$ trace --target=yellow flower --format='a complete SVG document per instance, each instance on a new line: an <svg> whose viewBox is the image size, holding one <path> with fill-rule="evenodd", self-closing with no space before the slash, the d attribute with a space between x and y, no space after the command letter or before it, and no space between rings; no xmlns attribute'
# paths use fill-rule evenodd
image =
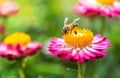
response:
<svg viewBox="0 0 120 78"><path fill-rule="evenodd" d="M102 4L109 4L107 5L112 4L116 1L114 0L98 0L96 1Z"/></svg>
<svg viewBox="0 0 120 78"><path fill-rule="evenodd" d="M10 44L14 45L18 44L26 46L31 40L30 36L27 34L21 32L18 32L14 33L8 36L4 39L4 43L6 44Z"/></svg>
<svg viewBox="0 0 120 78"><path fill-rule="evenodd" d="M87 29L82 29L76 28L71 31L73 32L68 32L68 34L65 34L63 37L66 43L70 45L70 46L79 47L83 47L87 45L91 44L92 41L94 36L93 33L92 31L91 33L91 31Z"/></svg>

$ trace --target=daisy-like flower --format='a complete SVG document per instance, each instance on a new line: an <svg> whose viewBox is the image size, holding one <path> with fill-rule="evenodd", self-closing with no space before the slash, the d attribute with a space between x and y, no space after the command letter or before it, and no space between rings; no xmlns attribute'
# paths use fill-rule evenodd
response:
<svg viewBox="0 0 120 78"><path fill-rule="evenodd" d="M19 10L19 8L17 4L11 0L0 0L0 16L9 16L17 14Z"/></svg>
<svg viewBox="0 0 120 78"><path fill-rule="evenodd" d="M116 0L80 0L78 4L75 6L74 10L77 14L81 15L81 14L89 16L93 16L98 15L111 17L114 16L120 17L120 8L119 10L120 6L120 2L119 2Z"/></svg>
<svg viewBox="0 0 120 78"><path fill-rule="evenodd" d="M106 53L104 50L109 48L110 46L110 44L107 38L100 35L101 34L94 35L93 32L88 29L81 29L74 25L74 23L70 23L72 24L66 26L66 27L69 26L69 27L73 25L73 27L70 31L68 27L67 30L68 30L67 33L64 34L62 38L55 38L50 41L50 43L49 48L48 46L50 52L54 54L63 59L68 59L72 62L76 62L77 61L81 63L86 61L87 60L94 60L96 58L100 58L107 55L107 51Z"/></svg>
<svg viewBox="0 0 120 78"><path fill-rule="evenodd" d="M31 40L30 36L24 33L20 32L15 32L17 33L14 33L6 37L2 43L0 43L0 56L7 58L11 60L25 57L30 56L34 54L40 49L41 49L42 45L37 42L31 41Z"/></svg>

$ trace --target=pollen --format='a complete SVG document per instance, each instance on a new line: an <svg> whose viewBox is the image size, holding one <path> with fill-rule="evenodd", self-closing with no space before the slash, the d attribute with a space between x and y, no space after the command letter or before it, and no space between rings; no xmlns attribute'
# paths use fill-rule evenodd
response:
<svg viewBox="0 0 120 78"><path fill-rule="evenodd" d="M98 0L96 1L102 4L108 4L108 5L113 3L114 2L116 1L114 0Z"/></svg>
<svg viewBox="0 0 120 78"><path fill-rule="evenodd" d="M15 33L14 33L8 36L4 39L4 43L7 44L17 45L18 44L25 46L31 41L31 39L29 35L21 32L17 32Z"/></svg>
<svg viewBox="0 0 120 78"><path fill-rule="evenodd" d="M84 29L74 28L73 30L68 32L68 33L63 36L65 42L69 45L75 47L84 47L91 44L92 41L94 36L93 33L94 32L92 32L88 29Z"/></svg>
<svg viewBox="0 0 120 78"><path fill-rule="evenodd" d="M6 2L11 1L9 0L0 0L0 5L1 5Z"/></svg>

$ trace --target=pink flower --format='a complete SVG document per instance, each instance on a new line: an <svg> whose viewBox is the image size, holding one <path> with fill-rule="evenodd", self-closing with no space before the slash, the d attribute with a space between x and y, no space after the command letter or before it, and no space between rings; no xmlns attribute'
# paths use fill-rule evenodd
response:
<svg viewBox="0 0 120 78"><path fill-rule="evenodd" d="M106 53L104 50L109 48L110 46L110 44L107 38L102 36L99 34L98 34L94 36L92 32L90 30L86 29L79 29L78 27L74 27L76 28L73 28L66 33L64 34L62 38L55 38L50 41L50 43L49 48L48 46L50 52L54 54L63 59L68 59L72 62L76 62L77 61L81 63L86 61L87 60L94 60L96 58L100 58L107 55L107 51Z"/></svg>
<svg viewBox="0 0 120 78"><path fill-rule="evenodd" d="M18 13L19 9L18 5L14 2L10 0L3 0L5 1L0 1L0 15L3 16L9 16L14 15Z"/></svg>
<svg viewBox="0 0 120 78"><path fill-rule="evenodd" d="M75 13L80 14L78 15L83 15L81 14L89 16L94 16L98 15L111 17L114 16L120 17L120 8L119 10L120 6L120 2L119 2L116 0L80 0L78 4L76 5L74 9Z"/></svg>
<svg viewBox="0 0 120 78"><path fill-rule="evenodd" d="M31 41L29 35L25 34L26 33L16 32L18 33L14 33L5 38L4 42L0 43L0 56L7 58L10 60L21 58L33 55L34 54L40 49L42 48L42 45L37 42Z"/></svg>

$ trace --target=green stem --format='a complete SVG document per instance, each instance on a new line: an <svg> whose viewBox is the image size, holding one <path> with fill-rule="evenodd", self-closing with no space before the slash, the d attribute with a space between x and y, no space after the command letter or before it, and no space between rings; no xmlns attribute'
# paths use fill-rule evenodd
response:
<svg viewBox="0 0 120 78"><path fill-rule="evenodd" d="M24 69L23 60L21 59L19 60L18 61L18 66L19 74L19 78L25 78Z"/></svg>
<svg viewBox="0 0 120 78"><path fill-rule="evenodd" d="M4 25L4 26L8 27L6 26L8 17L0 17L2 18L2 22L0 24ZM3 41L5 33L1 34L0 35L0 41ZM6 29L5 28L5 30L6 30Z"/></svg>
<svg viewBox="0 0 120 78"><path fill-rule="evenodd" d="M106 23L106 17L101 17L101 24L100 33L103 35L105 33Z"/></svg>
<svg viewBox="0 0 120 78"><path fill-rule="evenodd" d="M6 25L7 23L8 17L4 16L2 18L2 24Z"/></svg>
<svg viewBox="0 0 120 78"><path fill-rule="evenodd" d="M2 42L4 39L4 34L0 34L0 41Z"/></svg>
<svg viewBox="0 0 120 78"><path fill-rule="evenodd" d="M0 41L4 40L3 39L3 35L0 35Z"/></svg>
<svg viewBox="0 0 120 78"><path fill-rule="evenodd" d="M78 62L78 78L84 78L82 67L82 64Z"/></svg>

